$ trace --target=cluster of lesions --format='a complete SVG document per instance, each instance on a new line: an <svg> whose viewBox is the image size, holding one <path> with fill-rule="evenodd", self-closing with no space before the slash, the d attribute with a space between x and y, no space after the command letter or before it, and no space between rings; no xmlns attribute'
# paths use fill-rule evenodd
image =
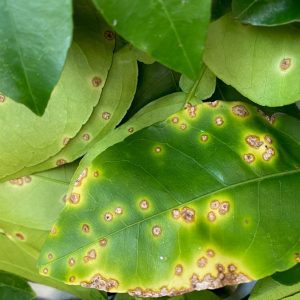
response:
<svg viewBox="0 0 300 300"><path fill-rule="evenodd" d="M257 159L259 159L265 162L269 162L270 161L276 156L276 152L273 143L273 139L271 136L267 134L263 135L250 134L245 137L245 143L247 147L248 145L249 150L248 152L243 154L243 159L246 163L250 164L254 163Z"/></svg>
<svg viewBox="0 0 300 300"><path fill-rule="evenodd" d="M18 186L23 186L28 184L31 183L32 179L31 176L24 176L22 177L21 177L9 180L9 182L11 185Z"/></svg>
<svg viewBox="0 0 300 300"><path fill-rule="evenodd" d="M178 221L180 221L186 224L191 224L195 223L196 219L196 211L192 208L188 206L184 206L184 207L172 209L171 214L172 219Z"/></svg>
<svg viewBox="0 0 300 300"><path fill-rule="evenodd" d="M214 199L210 201L209 206L209 211L207 214L207 219L208 221L213 223L214 222L219 218L224 216L228 214L230 210L230 202L228 201L223 201L219 199Z"/></svg>
<svg viewBox="0 0 300 300"><path fill-rule="evenodd" d="M185 132L187 131L189 126L188 122L181 113L179 113L170 117L170 124L178 130L180 131L178 132ZM196 109L195 110L196 112Z"/></svg>

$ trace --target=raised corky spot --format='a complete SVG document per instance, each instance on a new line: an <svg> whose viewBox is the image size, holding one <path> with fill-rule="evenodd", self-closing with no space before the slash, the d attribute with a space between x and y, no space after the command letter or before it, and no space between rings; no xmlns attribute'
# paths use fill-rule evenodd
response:
<svg viewBox="0 0 300 300"><path fill-rule="evenodd" d="M99 87L100 86L102 82L101 78L97 77L99 76L94 76L96 77L93 77L92 81L92 85L95 87Z"/></svg>
<svg viewBox="0 0 300 300"><path fill-rule="evenodd" d="M73 204L78 204L80 201L80 194L78 193L71 193L69 200L70 203Z"/></svg>
<svg viewBox="0 0 300 300"><path fill-rule="evenodd" d="M207 142L209 137L208 138L208 134L201 134L200 137L200 141L203 142Z"/></svg>
<svg viewBox="0 0 300 300"><path fill-rule="evenodd" d="M85 255L83 259L85 263L87 263L92 260L95 260L97 256L97 253L95 249L92 249L88 251L86 257Z"/></svg>
<svg viewBox="0 0 300 300"><path fill-rule="evenodd" d="M244 161L245 161L250 164L251 163L255 161L255 157L254 154L250 153L247 153L243 155L243 157Z"/></svg>
<svg viewBox="0 0 300 300"><path fill-rule="evenodd" d="M152 227L152 232L153 236L160 236L162 232L162 230L160 226L156 225Z"/></svg>
<svg viewBox="0 0 300 300"><path fill-rule="evenodd" d="M87 233L91 232L90 231L90 226L87 224L83 224L81 228L82 230L82 232Z"/></svg>
<svg viewBox="0 0 300 300"><path fill-rule="evenodd" d="M232 110L233 114L239 117L245 117L249 115L249 113L247 109L244 105L236 105L232 107Z"/></svg>
<svg viewBox="0 0 300 300"><path fill-rule="evenodd" d="M250 135L246 137L246 140L245 138L247 144L251 147L257 149L261 147L264 143L265 142L261 141L259 137L255 135Z"/></svg>
<svg viewBox="0 0 300 300"><path fill-rule="evenodd" d="M175 266L175 275L180 276L183 272L183 266L180 264L179 264Z"/></svg>
<svg viewBox="0 0 300 300"><path fill-rule="evenodd" d="M113 220L113 214L110 212L106 212L104 215L104 220L107 222L109 222Z"/></svg>
<svg viewBox="0 0 300 300"><path fill-rule="evenodd" d="M89 288L95 288L95 289L107 291L107 292L119 286L119 282L115 279L111 278L106 278L100 274L98 273L99 274L95 274L90 280L86 281L81 281L80 284L82 287Z"/></svg>
<svg viewBox="0 0 300 300"><path fill-rule="evenodd" d="M74 266L76 262L76 261L72 256L70 259L69 257L68 264L70 266Z"/></svg>
<svg viewBox="0 0 300 300"><path fill-rule="evenodd" d="M18 240L23 241L25 240L25 238L24 234L20 232L16 232L15 235Z"/></svg>
<svg viewBox="0 0 300 300"><path fill-rule="evenodd" d="M82 139L85 141L89 141L90 139L90 135L87 133L86 133L82 135Z"/></svg>
<svg viewBox="0 0 300 300"><path fill-rule="evenodd" d="M74 185L77 186L75 187L81 186L81 185L83 181L88 175L88 170L89 169L85 168L76 180Z"/></svg>
<svg viewBox="0 0 300 300"><path fill-rule="evenodd" d="M191 103L187 103L185 106L185 110L186 110L189 117L191 118L195 118L196 116L197 109L198 109L196 105L192 105Z"/></svg>
<svg viewBox="0 0 300 300"><path fill-rule="evenodd" d="M281 71L285 71L289 69L291 65L291 58L283 58L280 62L279 66Z"/></svg>
<svg viewBox="0 0 300 300"><path fill-rule="evenodd" d="M144 210L147 210L149 207L149 203L146 199L142 199L139 203L139 207Z"/></svg>
<svg viewBox="0 0 300 300"><path fill-rule="evenodd" d="M105 120L109 120L111 116L112 115L108 112L103 112L102 114L102 118Z"/></svg>
<svg viewBox="0 0 300 300"><path fill-rule="evenodd" d="M117 207L116 209L115 207L115 214L118 215L122 215L123 213L123 209L121 207Z"/></svg>
<svg viewBox="0 0 300 300"><path fill-rule="evenodd" d="M193 223L195 220L195 214L196 216L195 210L189 207L184 207L180 209L173 209L171 213L172 214L172 218L176 219L181 219L186 223Z"/></svg>
<svg viewBox="0 0 300 300"><path fill-rule="evenodd" d="M273 148L266 146L265 145L265 150L263 154L262 155L263 160L265 161L269 161L275 154L275 150Z"/></svg>
<svg viewBox="0 0 300 300"><path fill-rule="evenodd" d="M4 95L0 95L0 103L4 103L6 98Z"/></svg>
<svg viewBox="0 0 300 300"><path fill-rule="evenodd" d="M222 126L224 123L224 121L222 117L220 116L219 116L215 118L215 124L218 126Z"/></svg>
<svg viewBox="0 0 300 300"><path fill-rule="evenodd" d="M210 102L206 102L209 107L215 108L219 105L219 101L217 100Z"/></svg>
<svg viewBox="0 0 300 300"><path fill-rule="evenodd" d="M24 177L20 177L15 179L9 180L9 183L13 185L23 186L21 185L26 184L27 184L31 182L32 180L30 176L22 176Z"/></svg>
<svg viewBox="0 0 300 300"><path fill-rule="evenodd" d="M105 247L107 244L107 240L108 239L104 238L99 240L99 244L101 247Z"/></svg>

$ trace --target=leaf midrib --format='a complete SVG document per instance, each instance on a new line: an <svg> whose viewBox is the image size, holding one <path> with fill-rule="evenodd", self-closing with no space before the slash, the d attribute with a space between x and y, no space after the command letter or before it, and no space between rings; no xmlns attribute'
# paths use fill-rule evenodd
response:
<svg viewBox="0 0 300 300"><path fill-rule="evenodd" d="M179 205L174 206L168 209L152 215L144 219L131 224L126 226L107 235L102 236L98 237L95 241L82 246L73 251L69 252L58 258L53 260L49 263L44 263L39 266L45 265L49 265L61 260L72 253L75 253L79 251L84 248L94 244L94 243L98 242L99 239L106 238L110 237L129 228L142 223L158 216L166 213L181 206L193 203L194 202L213 194L221 192L241 186L248 184L259 182L267 179L274 178L282 176L300 173L300 169L296 169L298 170L293 170L281 172L254 178L223 187L217 190L204 194L200 196L197 196Z"/></svg>

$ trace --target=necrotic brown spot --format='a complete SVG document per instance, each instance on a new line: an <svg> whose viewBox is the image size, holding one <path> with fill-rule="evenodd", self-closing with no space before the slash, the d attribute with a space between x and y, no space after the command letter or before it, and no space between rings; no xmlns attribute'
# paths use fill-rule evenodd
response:
<svg viewBox="0 0 300 300"><path fill-rule="evenodd" d="M214 222L216 220L216 216L214 212L212 211L210 211L207 216L207 217L210 222Z"/></svg>
<svg viewBox="0 0 300 300"><path fill-rule="evenodd" d="M249 115L249 113L245 106L243 105L237 105L232 107L232 112L236 115L240 117L245 117Z"/></svg>
<svg viewBox="0 0 300 300"><path fill-rule="evenodd" d="M69 257L68 264L71 266L75 265L76 262L74 258L72 256L70 259Z"/></svg>
<svg viewBox="0 0 300 300"><path fill-rule="evenodd" d="M172 215L174 219L176 219L180 218L181 214L179 210L177 209L173 209L172 211Z"/></svg>
<svg viewBox="0 0 300 300"><path fill-rule="evenodd" d="M194 222L195 216L195 211L192 209L188 207L184 207L181 212L181 215L183 219L186 223L190 223Z"/></svg>
<svg viewBox="0 0 300 300"><path fill-rule="evenodd" d="M103 238L105 239L101 239L99 242L99 244L101 247L105 247L107 244L107 239Z"/></svg>
<svg viewBox="0 0 300 300"><path fill-rule="evenodd" d="M115 214L120 215L123 213L123 209L121 207L117 207L115 210Z"/></svg>
<svg viewBox="0 0 300 300"><path fill-rule="evenodd" d="M231 272L235 272L237 268L236 267L235 265L231 264L229 265L228 266L228 271Z"/></svg>
<svg viewBox="0 0 300 300"><path fill-rule="evenodd" d="M141 200L139 204L140 208L145 210L149 208L149 204L147 200L146 199L142 199L144 200Z"/></svg>
<svg viewBox="0 0 300 300"><path fill-rule="evenodd" d="M199 268L204 268L206 266L207 262L207 258L206 257L202 257L198 259L197 264Z"/></svg>
<svg viewBox="0 0 300 300"><path fill-rule="evenodd" d="M219 126L223 125L224 121L222 117L218 116L217 118L216 116L215 123L218 127Z"/></svg>
<svg viewBox="0 0 300 300"><path fill-rule="evenodd" d="M111 115L109 112L103 112L102 114L102 118L105 120L109 120Z"/></svg>
<svg viewBox="0 0 300 300"><path fill-rule="evenodd" d="M195 105L190 104L192 103L187 103L187 106L186 104L185 108L188 112L189 116L192 118L196 117L197 106Z"/></svg>
<svg viewBox="0 0 300 300"><path fill-rule="evenodd" d="M219 102L217 99L216 101L208 102L208 105L214 108L218 106Z"/></svg>
<svg viewBox="0 0 300 300"><path fill-rule="evenodd" d="M64 165L66 162L66 160L62 159L60 159L56 161L56 165L59 166Z"/></svg>
<svg viewBox="0 0 300 300"><path fill-rule="evenodd" d="M225 201L221 203L219 209L220 210L218 210L221 215L225 215L229 210L230 206L229 202Z"/></svg>
<svg viewBox="0 0 300 300"><path fill-rule="evenodd" d="M188 126L184 123L183 122L180 126L181 131L182 130L185 130L187 127Z"/></svg>
<svg viewBox="0 0 300 300"><path fill-rule="evenodd" d="M89 233L90 232L90 228L88 224L83 224L82 227L82 231L85 233Z"/></svg>
<svg viewBox="0 0 300 300"><path fill-rule="evenodd" d="M175 116L175 117L172 118L172 122L173 124L177 124L179 122L179 118Z"/></svg>
<svg viewBox="0 0 300 300"><path fill-rule="evenodd" d="M210 207L210 208L215 210L219 208L220 204L221 203L217 200L213 200L212 202L211 200Z"/></svg>
<svg viewBox="0 0 300 300"><path fill-rule="evenodd" d="M267 135L264 137L265 142L271 144L273 143L271 142L273 142L271 137Z"/></svg>
<svg viewBox="0 0 300 300"><path fill-rule="evenodd" d="M133 127L129 127L131 128L128 128L128 132L133 133L134 132L134 128Z"/></svg>
<svg viewBox="0 0 300 300"><path fill-rule="evenodd" d="M255 158L255 156L251 153L247 153L246 155L245 153L243 157L244 159L247 163L251 163L254 162Z"/></svg>
<svg viewBox="0 0 300 300"><path fill-rule="evenodd" d="M99 87L102 81L99 77L95 76L92 80L92 85L95 87Z"/></svg>
<svg viewBox="0 0 300 300"><path fill-rule="evenodd" d="M295 261L299 263L300 263L300 253L295 253Z"/></svg>
<svg viewBox="0 0 300 300"><path fill-rule="evenodd" d="M208 249L206 253L208 257L214 257L215 256L215 252L211 249Z"/></svg>
<svg viewBox="0 0 300 300"><path fill-rule="evenodd" d="M74 277L76 276L72 276L69 278L69 282L74 282L76 278Z"/></svg>
<svg viewBox="0 0 300 300"><path fill-rule="evenodd" d="M78 204L80 200L80 194L76 193L71 193L70 200L71 203L74 204Z"/></svg>
<svg viewBox="0 0 300 300"><path fill-rule="evenodd" d="M273 148L269 147L266 146L266 150L265 151L262 155L263 159L266 161L270 160L272 157L273 156L275 155L275 152Z"/></svg>
<svg viewBox="0 0 300 300"><path fill-rule="evenodd" d="M181 264L177 264L179 265L176 265L175 270L175 275L179 275L178 276L182 274L183 270L183 266Z"/></svg>
<svg viewBox="0 0 300 300"><path fill-rule="evenodd" d="M113 217L112 213L108 212L106 214L105 212L104 219L105 221L110 222L113 218Z"/></svg>
<svg viewBox="0 0 300 300"><path fill-rule="evenodd" d="M83 134L82 138L84 141L88 141L90 139L90 135L88 133L84 133L86 134Z"/></svg>
<svg viewBox="0 0 300 300"><path fill-rule="evenodd" d="M290 68L291 64L291 58L283 58L280 63L280 69L283 71L285 71Z"/></svg>
<svg viewBox="0 0 300 300"><path fill-rule="evenodd" d="M5 101L5 96L4 95L0 95L0 103L6 102Z"/></svg>
<svg viewBox="0 0 300 300"><path fill-rule="evenodd" d="M44 268L43 271L44 274L48 274L49 271L48 268Z"/></svg>
<svg viewBox="0 0 300 300"><path fill-rule="evenodd" d="M114 32L113 32L109 30L108 30L104 32L104 35L105 39L110 40L114 40L115 36Z"/></svg>
<svg viewBox="0 0 300 300"><path fill-rule="evenodd" d="M259 148L263 145L263 141L260 141L260 138L258 136L252 135L250 135L246 137L246 141L247 143L250 147L258 149Z"/></svg>
<svg viewBox="0 0 300 300"><path fill-rule="evenodd" d="M152 234L155 236L159 236L160 235L162 231L161 227L160 227L156 225L156 227L155 225L152 229Z"/></svg>
<svg viewBox="0 0 300 300"><path fill-rule="evenodd" d="M18 231L15 235L17 239L18 237L18 239L23 241L25 238L23 234L19 232Z"/></svg>
<svg viewBox="0 0 300 300"><path fill-rule="evenodd" d="M53 258L53 254L52 253L48 253L48 256L47 256L49 260L52 260Z"/></svg>
<svg viewBox="0 0 300 300"><path fill-rule="evenodd" d="M200 136L200 140L203 142L206 142L208 139L208 135L207 134L203 134Z"/></svg>

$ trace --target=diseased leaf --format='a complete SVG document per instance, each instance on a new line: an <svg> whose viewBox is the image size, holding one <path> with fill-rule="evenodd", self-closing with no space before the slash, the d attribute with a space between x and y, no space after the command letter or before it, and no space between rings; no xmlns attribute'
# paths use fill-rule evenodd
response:
<svg viewBox="0 0 300 300"><path fill-rule="evenodd" d="M268 106L280 106L292 103L296 101L300 98L300 87L299 83L300 69L297 67L300 62L300 30L289 26L285 26L273 28L261 28L242 25L238 22L233 20L232 15L227 15L210 24L206 47L204 55L204 61L216 76L239 91L243 95L255 102L261 105Z"/></svg>
<svg viewBox="0 0 300 300"><path fill-rule="evenodd" d="M154 0L150 1L130 0L123 1L113 0L94 0L95 5L101 12L105 18L114 28L117 32L139 49L148 53L156 60L179 72L184 74L193 79L197 78L200 72L200 65L208 23L210 18L210 12L211 0L184 0L180 1L176 0Z"/></svg>
<svg viewBox="0 0 300 300"><path fill-rule="evenodd" d="M36 265L41 248L48 234L53 222L55 221L64 204L62 195L66 192L68 183L74 169L74 165L68 165L53 170L33 175L26 178L21 178L12 183L1 183L0 188L1 193L0 206L0 269L23 277L31 281L51 286L68 292L86 300L107 299L102 294L97 291L84 289L80 287L74 287L66 285L58 281L39 275ZM10 297L6 297L5 299L13 299ZM17 299L24 299L20 297Z"/></svg>
<svg viewBox="0 0 300 300"><path fill-rule="evenodd" d="M106 39L109 28L98 20L97 26L92 29L86 26L77 26L74 33L74 41L70 49L61 78L53 91L44 115L40 117L36 116L25 107L18 104L4 96L0 96L0 125L2 129L0 133L0 162L1 166L0 179L7 180L7 176L11 175L24 168L32 166L44 161L58 152L64 147L69 139L74 137L91 115L94 107L98 102L111 62L114 40ZM61 158L55 162L57 166L66 162Z"/></svg>
<svg viewBox="0 0 300 300"><path fill-rule="evenodd" d="M255 0L232 0L232 6L233 14L235 18L242 22L254 25L273 26L285 24L292 22L299 21L300 19L300 2L296 0Z"/></svg>
<svg viewBox="0 0 300 300"><path fill-rule="evenodd" d="M267 277L257 282L249 298L249 300L277 300L286 299L290 300L292 299L296 300L299 299L300 293L300 283L296 283L296 284L290 286L288 285L281 284L270 277ZM295 296L295 298L292 297Z"/></svg>
<svg viewBox="0 0 300 300"><path fill-rule="evenodd" d="M128 292L134 296L155 296L177 295L195 290L212 289L257 279L292 266L299 260L300 246L298 217L300 212L299 197L300 163L300 121L285 115L266 117L257 111L255 107L238 102L216 102L196 105L188 103L185 109L170 116L167 120L141 130L102 152L78 177L68 198L67 204L44 247L39 262L40 272L69 284L117 292ZM49 253L53 253L56 259L48 260Z"/></svg>
<svg viewBox="0 0 300 300"><path fill-rule="evenodd" d="M35 296L35 294L29 285L26 280L17 276L0 270L0 299L3 300L21 300L19 299L29 300L33 299Z"/></svg>
<svg viewBox="0 0 300 300"><path fill-rule="evenodd" d="M210 98L214 92L215 91L216 83L216 78L214 74L204 65L203 66L202 75L200 79L196 82L190 79L184 75L181 76L179 84L181 89L186 93L191 93L195 84L197 85L193 96L197 98L196 99L200 100L204 100Z"/></svg>
<svg viewBox="0 0 300 300"><path fill-rule="evenodd" d="M24 1L6 0L0 0L0 7L0 91L12 99L25 105L36 114L41 116L44 112L53 89L57 83L61 74L72 37L72 0L56 0L52 1L42 0L37 1L33 0Z"/></svg>
<svg viewBox="0 0 300 300"><path fill-rule="evenodd" d="M114 56L112 65L110 69L108 77L99 101L88 121L81 129L74 138L70 139L65 147L59 153L42 163L22 170L9 177L16 177L37 172L55 167L57 162L61 160L67 162L71 162L83 155L91 147L116 127L116 126L122 119L126 113L134 97L137 84L137 80L138 70L134 52L128 46L116 52Z"/></svg>

